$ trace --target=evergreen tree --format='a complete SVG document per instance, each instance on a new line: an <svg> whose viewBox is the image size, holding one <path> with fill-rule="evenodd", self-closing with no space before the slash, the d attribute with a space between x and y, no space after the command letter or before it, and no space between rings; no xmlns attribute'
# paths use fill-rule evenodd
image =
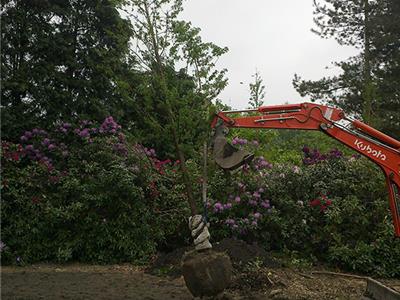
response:
<svg viewBox="0 0 400 300"><path fill-rule="evenodd" d="M373 46L371 53L375 60L375 65L374 74L379 101L375 116L378 121L379 127L384 131L400 139L400 2L396 0L381 0L379 3L379 10L374 17L374 30L371 38L371 42Z"/></svg>
<svg viewBox="0 0 400 300"><path fill-rule="evenodd" d="M115 115L120 119L130 112L134 103L132 89L128 81L135 81L127 65L128 42L132 33L128 22L121 18L116 7L117 1L84 0L70 1L45 0L29 1L8 0L2 1L1 54L2 106L3 136L8 139L13 139L25 128L36 126L48 127L61 119L66 120L78 117L100 119L109 114Z"/></svg>
<svg viewBox="0 0 400 300"><path fill-rule="evenodd" d="M323 38L335 38L340 44L353 45L361 50L360 54L345 61L334 64L342 70L341 74L333 77L325 77L320 80L314 81L302 80L300 76L295 75L293 83L298 92L303 96L309 96L313 101L321 100L340 107L349 113L382 130L393 136L398 136L399 131L395 121L398 117L395 112L399 110L399 97L392 93L390 97L385 96L389 84L396 91L400 78L393 75L391 80L383 80L383 70L398 65L398 56L399 48L394 46L398 38L398 10L395 14L396 0L362 1L325 0L323 5L319 2L314 2L316 16L314 20L318 28L312 30ZM392 41L391 60L388 55L386 44L383 37ZM386 107L394 112L389 112Z"/></svg>

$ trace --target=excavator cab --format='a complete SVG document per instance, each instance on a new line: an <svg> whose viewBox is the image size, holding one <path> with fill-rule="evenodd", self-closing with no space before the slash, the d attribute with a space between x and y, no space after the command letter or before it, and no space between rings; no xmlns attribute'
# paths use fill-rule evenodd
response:
<svg viewBox="0 0 400 300"><path fill-rule="evenodd" d="M228 128L222 124L218 124L214 129L213 144L213 156L215 161L222 169L227 170L232 170L236 169L245 164L250 162L255 155L245 150L239 149L227 142L226 136L228 132Z"/></svg>

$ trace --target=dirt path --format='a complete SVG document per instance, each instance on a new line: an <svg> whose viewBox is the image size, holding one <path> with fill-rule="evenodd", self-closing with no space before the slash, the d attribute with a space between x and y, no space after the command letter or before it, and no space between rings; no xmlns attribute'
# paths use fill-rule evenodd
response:
<svg viewBox="0 0 400 300"><path fill-rule="evenodd" d="M1 271L1 299L142 299L172 299L176 300L193 299L186 287L182 276L178 275L174 277L164 275L158 276L147 273L145 269L129 265L96 266L79 264L59 265L40 264L24 267L3 267ZM365 279L313 273L313 270L305 270L301 271L290 268L278 267L260 267L256 265L250 265L250 267L235 271L232 283L223 300L252 300L273 299L277 300L334 299L360 299L366 288ZM400 279L384 280L384 283L400 291Z"/></svg>
<svg viewBox="0 0 400 300"><path fill-rule="evenodd" d="M113 266L109 267L97 266L80 266L76 265L59 267L50 265L46 266L41 266L21 267L2 267L2 278L1 299L120 299L193 299L186 288L182 278L174 278L159 277L147 274L140 269L127 266Z"/></svg>

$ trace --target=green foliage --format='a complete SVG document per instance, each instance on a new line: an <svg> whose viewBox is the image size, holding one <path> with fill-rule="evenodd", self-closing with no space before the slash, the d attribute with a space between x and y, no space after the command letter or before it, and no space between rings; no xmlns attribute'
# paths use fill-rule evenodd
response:
<svg viewBox="0 0 400 300"><path fill-rule="evenodd" d="M254 154L264 156L269 161L275 163L292 163L297 165L301 163L303 157L299 149L302 149L306 145L310 148L319 150L325 152L335 148L348 155L356 154L356 152L321 132L298 130L268 130L262 129L258 130L250 129L235 129L230 132L230 137L235 137L239 136L247 140L250 144L254 141L257 141L258 146L250 149Z"/></svg>
<svg viewBox="0 0 400 300"><path fill-rule="evenodd" d="M210 206L214 228L213 233L217 239L232 235L237 236L250 242L257 242L264 245L267 249L294 254L296 261L324 262L350 270L383 276L395 277L400 275L397 267L400 263L398 254L400 250L400 241L394 235L383 174L367 160L356 156L346 157L338 150L322 153L304 147L303 164L297 165L290 163L264 164L258 157L251 165L228 177L216 173L216 186L210 189L212 202Z"/></svg>
<svg viewBox="0 0 400 300"><path fill-rule="evenodd" d="M181 194L180 185L175 185L176 177L176 166L168 162L161 162L152 154L148 155L143 147L126 142L123 134L106 126L116 124L109 119L99 127L93 124L74 127L66 126L67 132L52 132L45 135L34 134L23 146L3 142L2 153L2 242L7 246L2 255L2 263L29 263L39 261L56 261L63 262L72 260L101 263L111 263L128 261L140 263L146 261L154 253L157 246L165 243L166 237L172 235L185 219L186 212L185 201ZM85 129L90 129L89 137Z"/></svg>
<svg viewBox="0 0 400 300"><path fill-rule="evenodd" d="M250 106L250 108L257 108L263 105L264 101L263 100L265 96L265 85L263 85L263 80L258 71L256 71L254 75L251 76L254 77L254 82L249 84L250 94L250 99L248 103Z"/></svg>
<svg viewBox="0 0 400 300"><path fill-rule="evenodd" d="M127 63L128 43L132 33L129 23L121 18L116 6L119 1L9 1L2 1L1 51L2 109L2 136L8 140L15 139L23 129L38 126L46 128L61 120L67 121L79 118L88 118L100 121L111 113L120 119L124 125L132 124L130 119L133 117L135 102L133 98L135 94L132 88L136 86L137 75L130 70Z"/></svg>
<svg viewBox="0 0 400 300"><path fill-rule="evenodd" d="M212 101L226 85L227 81L225 77L226 70L218 70L215 65L218 58L227 52L227 48L218 46L212 43L202 41L200 34L200 29L192 26L190 22L184 22L178 18L183 8L180 0L157 1L141 0L127 1L125 9L128 13L132 22L134 43L138 46L132 50L135 60L131 67L141 73L143 79L140 89L144 99L142 105L138 108L140 112L137 124L139 129L143 132L144 143L155 147L163 155L179 157L177 146L184 154L192 157L196 148L204 141L209 130L208 121L208 112Z"/></svg>

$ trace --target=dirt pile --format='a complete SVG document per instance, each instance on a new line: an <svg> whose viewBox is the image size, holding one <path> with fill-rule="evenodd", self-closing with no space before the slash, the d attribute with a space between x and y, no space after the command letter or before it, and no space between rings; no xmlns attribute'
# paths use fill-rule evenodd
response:
<svg viewBox="0 0 400 300"><path fill-rule="evenodd" d="M240 270L247 264L252 261L256 261L265 267L276 268L281 266L280 262L273 258L262 248L256 244L248 244L244 241L231 238L226 238L219 242L213 244L213 250L219 252L226 252L230 258L235 269ZM184 248L179 248L169 253L160 253L152 264L148 267L147 272L154 275L167 275L175 277L178 277L182 275L181 266L183 255L187 252L193 250L193 247L182 247Z"/></svg>

